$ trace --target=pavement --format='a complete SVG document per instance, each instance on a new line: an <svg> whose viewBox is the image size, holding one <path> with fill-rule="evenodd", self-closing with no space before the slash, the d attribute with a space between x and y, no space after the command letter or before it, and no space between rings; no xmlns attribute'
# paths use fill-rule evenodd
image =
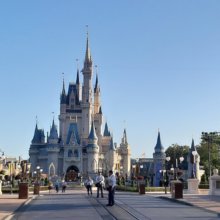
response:
<svg viewBox="0 0 220 220"><path fill-rule="evenodd" d="M147 196L160 197L160 198L169 200L174 202L196 207L209 212L216 213L217 213L220 218L220 196L214 196L208 195L208 191L205 191L200 194L183 194L183 199L172 199L170 194L158 193L147 193L142 196ZM34 199L35 199L36 195L30 194L28 199L18 199L18 194L4 194L0 195L0 220L6 220L13 219L13 217L16 212ZM48 190L47 192L40 192L43 194L48 194ZM56 192L52 192L52 194L55 193ZM73 193L73 190L69 190L72 191Z"/></svg>

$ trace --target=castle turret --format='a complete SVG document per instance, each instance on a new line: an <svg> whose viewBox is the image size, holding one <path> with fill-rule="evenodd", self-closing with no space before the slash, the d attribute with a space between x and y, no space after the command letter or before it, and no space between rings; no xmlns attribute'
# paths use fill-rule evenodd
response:
<svg viewBox="0 0 220 220"><path fill-rule="evenodd" d="M48 143L51 144L57 144L58 142L58 135L57 128L54 122L54 120L53 118L52 126L50 130L50 134L48 138Z"/></svg>
<svg viewBox="0 0 220 220"><path fill-rule="evenodd" d="M123 136L121 140L120 148L120 152L122 156L124 159L122 161L121 166L121 170L124 175L130 176L131 162L131 152L129 144L128 145L127 134L126 129L124 129L123 134Z"/></svg>
<svg viewBox="0 0 220 220"><path fill-rule="evenodd" d="M82 99L81 94L81 86L79 76L79 69L77 69L76 85L77 94L79 101Z"/></svg>
<svg viewBox="0 0 220 220"><path fill-rule="evenodd" d="M81 131L82 135L83 143L81 144L86 145L87 143L87 139L89 134L89 130L91 126L91 119L93 103L92 99L93 95L92 82L92 76L93 72L92 67L92 60L89 45L88 33L87 35L86 50L84 65L84 66L82 70L83 78L82 98L82 133Z"/></svg>
<svg viewBox="0 0 220 220"><path fill-rule="evenodd" d="M34 136L32 140L32 144L43 144L45 143L45 139L44 130L42 129L38 129L38 126L36 122L36 124L34 134Z"/></svg>
<svg viewBox="0 0 220 220"><path fill-rule="evenodd" d="M155 151L153 155L154 165L154 180L153 185L156 186L160 186L160 182L162 177L161 178L161 174L160 170L163 170L163 168L165 161L166 156L164 151L164 147L162 145L160 136L160 132L158 132L157 142L156 145L154 149Z"/></svg>
<svg viewBox="0 0 220 220"><path fill-rule="evenodd" d="M92 120L92 123L90 133L88 137L87 153L88 155L88 166L87 170L90 175L94 175L97 171L98 167L98 161L99 147L97 141L98 143L98 138L96 134L94 123Z"/></svg>
<svg viewBox="0 0 220 220"><path fill-rule="evenodd" d="M98 83L98 75L96 75L96 81L94 89L94 114L98 114L99 112L101 103L100 98L100 87Z"/></svg>
<svg viewBox="0 0 220 220"><path fill-rule="evenodd" d="M108 137L111 136L110 131L109 131L107 122L106 121L103 135L104 137Z"/></svg>
<svg viewBox="0 0 220 220"><path fill-rule="evenodd" d="M192 139L191 147L188 154L187 158L188 164L188 178L196 178L200 180L199 169L200 157L197 151L196 147L194 143L194 139Z"/></svg>

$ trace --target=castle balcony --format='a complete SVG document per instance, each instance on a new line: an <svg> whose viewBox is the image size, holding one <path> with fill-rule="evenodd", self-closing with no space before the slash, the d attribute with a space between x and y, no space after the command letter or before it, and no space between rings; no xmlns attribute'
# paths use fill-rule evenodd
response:
<svg viewBox="0 0 220 220"><path fill-rule="evenodd" d="M29 154L38 154L39 152L39 150L37 149L31 149L30 147L29 152Z"/></svg>
<svg viewBox="0 0 220 220"><path fill-rule="evenodd" d="M51 152L50 153L52 152L57 153L60 151L60 148L56 146L48 146L47 148L47 152Z"/></svg>
<svg viewBox="0 0 220 220"><path fill-rule="evenodd" d="M65 157L65 161L68 162L79 162L80 161L80 157Z"/></svg>

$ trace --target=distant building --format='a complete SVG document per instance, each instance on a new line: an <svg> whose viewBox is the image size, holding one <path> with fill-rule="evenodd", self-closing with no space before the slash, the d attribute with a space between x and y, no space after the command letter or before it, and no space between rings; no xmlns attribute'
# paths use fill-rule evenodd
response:
<svg viewBox="0 0 220 220"><path fill-rule="evenodd" d="M114 145L113 137L108 128L107 122L105 123L104 132L102 131L103 125L103 115L101 103L101 93L97 74L96 77L95 86L92 85L93 73L93 63L89 45L88 35L87 37L85 58L82 71L83 77L83 84L80 83L79 68L77 71L76 78L76 82L70 82L67 93L64 82L60 98L59 132L53 120L50 132L45 139L44 129L39 129L37 123L36 125L34 135L29 151L32 173L38 165L43 169L43 173L47 173L49 177L55 176L66 177L67 180L73 180L79 175L89 175L94 176L99 170L105 174L110 170L117 171L121 171L129 176L130 176L130 157L131 153L127 138L126 130L124 130L121 143L118 147L115 143Z"/></svg>

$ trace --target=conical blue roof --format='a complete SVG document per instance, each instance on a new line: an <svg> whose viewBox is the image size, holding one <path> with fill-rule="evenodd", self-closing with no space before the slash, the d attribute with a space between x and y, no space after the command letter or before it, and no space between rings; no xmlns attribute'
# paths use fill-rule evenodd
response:
<svg viewBox="0 0 220 220"><path fill-rule="evenodd" d="M97 140L98 139L96 133L94 123L94 121L92 121L92 123L90 133L88 139L93 140Z"/></svg>
<svg viewBox="0 0 220 220"><path fill-rule="evenodd" d="M79 85L80 84L79 79L79 69L77 69L77 73L76 84Z"/></svg>
<svg viewBox="0 0 220 220"><path fill-rule="evenodd" d="M109 131L107 121L105 124L104 134L103 135L107 137L107 136L111 136Z"/></svg>
<svg viewBox="0 0 220 220"><path fill-rule="evenodd" d="M50 130L50 134L49 139L58 139L58 134L56 126L54 122L54 120L53 118L52 126Z"/></svg>
<svg viewBox="0 0 220 220"><path fill-rule="evenodd" d="M98 75L96 75L96 80L94 89L94 93L96 93L98 88Z"/></svg>
<svg viewBox="0 0 220 220"><path fill-rule="evenodd" d="M160 132L158 132L157 142L155 148L154 147L156 153L157 152L163 152L164 151L164 147L162 145L160 136Z"/></svg>
<svg viewBox="0 0 220 220"><path fill-rule="evenodd" d="M196 148L194 143L194 139L192 139L191 148L190 150L192 151L196 151Z"/></svg>
<svg viewBox="0 0 220 220"><path fill-rule="evenodd" d="M61 102L61 104L66 104L66 95L65 88L64 79L63 82L63 86L60 100Z"/></svg>

